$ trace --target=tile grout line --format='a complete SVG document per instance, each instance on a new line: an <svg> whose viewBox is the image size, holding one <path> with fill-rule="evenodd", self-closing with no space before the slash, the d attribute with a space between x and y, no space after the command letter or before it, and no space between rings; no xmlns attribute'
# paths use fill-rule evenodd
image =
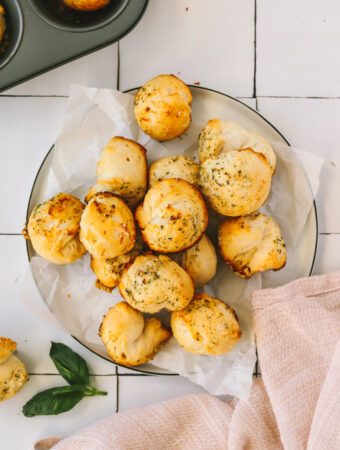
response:
<svg viewBox="0 0 340 450"><path fill-rule="evenodd" d="M28 372L28 375L31 376L59 376L60 378L60 374L58 373L34 373ZM108 374L100 374L90 373L89 376L94 377L114 377L117 375L112 373Z"/></svg>
<svg viewBox="0 0 340 450"><path fill-rule="evenodd" d="M253 98L256 98L256 85L257 79L256 81L257 69L257 21L257 0L254 0L254 63L253 82Z"/></svg>
<svg viewBox="0 0 340 450"><path fill-rule="evenodd" d="M120 41L118 41L117 44L117 74L116 89L119 90L120 90Z"/></svg>
<svg viewBox="0 0 340 450"><path fill-rule="evenodd" d="M53 94L0 94L0 97L15 98L67 98L68 96L69 95Z"/></svg>
<svg viewBox="0 0 340 450"><path fill-rule="evenodd" d="M257 379L259 375L258 364L258 360L259 362L258 355L257 346L255 346L256 355L255 372L255 374L253 371L253 377L254 375ZM258 98L259 97L255 96L255 107L256 111L259 111L258 106Z"/></svg>
<svg viewBox="0 0 340 450"><path fill-rule="evenodd" d="M116 377L117 375L117 378L122 377L145 377L160 376L156 374L135 373L134 374L124 373L119 373L117 370L117 373L100 374L96 373L92 373L88 374L91 376L102 377ZM58 373L41 373L29 372L28 375L33 376L60 376L60 374ZM167 375L162 375L162 377L165 376L178 376L178 374L165 374Z"/></svg>
<svg viewBox="0 0 340 450"><path fill-rule="evenodd" d="M263 98L276 99L304 99L327 100L340 100L340 96L299 96L277 95L256 95L256 67L254 69L254 75L253 90L254 92L252 96L241 96L235 95L234 98L245 99ZM58 95L30 94L32 95L24 94L0 94L0 98L65 98L69 98L69 95ZM120 62L119 51L118 52L118 57L117 80L117 89L119 89L120 81ZM254 62L255 66L256 66L256 62L254 57ZM117 48L119 49L119 44Z"/></svg>
<svg viewBox="0 0 340 450"><path fill-rule="evenodd" d="M333 99L337 100L340 99L340 96L296 96L276 95L259 95L256 97L260 98L264 98L283 99L314 99L321 100L326 99L324 100Z"/></svg>
<svg viewBox="0 0 340 450"><path fill-rule="evenodd" d="M119 411L119 375L120 377L119 373L117 365L116 367L115 365L116 382L116 407L115 412L118 413Z"/></svg>
<svg viewBox="0 0 340 450"><path fill-rule="evenodd" d="M317 234L325 236L332 235L340 235L340 232L320 232Z"/></svg>

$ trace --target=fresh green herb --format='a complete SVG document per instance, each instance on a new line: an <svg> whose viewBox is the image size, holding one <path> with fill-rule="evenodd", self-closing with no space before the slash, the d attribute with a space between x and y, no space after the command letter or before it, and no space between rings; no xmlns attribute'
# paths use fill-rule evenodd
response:
<svg viewBox="0 0 340 450"><path fill-rule="evenodd" d="M55 395L60 388L51 388L37 394L26 403L23 408L23 414L27 417L32 417L38 415L56 415L67 411L73 408L83 397L83 393L78 390L71 392L58 395Z"/></svg>
<svg viewBox="0 0 340 450"><path fill-rule="evenodd" d="M70 385L58 387L48 389L37 394L28 401L23 407L23 414L27 417L32 417L38 415L56 415L70 410L81 400L85 397L89 397L99 395L107 395L106 392L100 391L90 384L88 367L84 359L64 344L52 342L50 352L50 356L60 374Z"/></svg>
<svg viewBox="0 0 340 450"><path fill-rule="evenodd" d="M67 346L61 343L52 342L50 353L50 357L54 363L58 371L63 378L71 385L89 385L89 372L88 367L84 359L79 355L72 350Z"/></svg>

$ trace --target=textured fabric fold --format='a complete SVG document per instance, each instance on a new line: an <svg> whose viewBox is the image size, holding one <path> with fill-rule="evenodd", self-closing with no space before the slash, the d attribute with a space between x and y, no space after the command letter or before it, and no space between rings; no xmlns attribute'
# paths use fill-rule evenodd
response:
<svg viewBox="0 0 340 450"><path fill-rule="evenodd" d="M316 450L334 450L340 448L340 272L298 280L280 288L256 291L252 297L252 311L262 379L255 379L249 400L245 402L231 398L227 403L206 394L182 397L113 416L99 422L57 443L44 440L37 443L35 449L43 450L51 448L55 450L153 450L165 448L169 450L217 450L221 449L236 450L246 449L261 450L297 450L301 449Z"/></svg>

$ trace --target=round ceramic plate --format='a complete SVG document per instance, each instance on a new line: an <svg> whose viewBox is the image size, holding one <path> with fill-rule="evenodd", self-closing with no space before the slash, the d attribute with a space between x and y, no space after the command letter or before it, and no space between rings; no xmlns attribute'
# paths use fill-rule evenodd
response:
<svg viewBox="0 0 340 450"><path fill-rule="evenodd" d="M192 146L197 145L197 137L203 123L213 117L227 118L241 124L246 128L257 132L273 143L289 144L282 134L268 121L257 112L241 102L229 96L206 88L191 86L194 99L192 110L193 121L189 130L189 134L192 139ZM309 182L307 175L301 169L299 181L305 185L307 192L310 192L310 202L313 206L310 210L301 236L289 256L289 263L284 270L276 272L275 283L271 287L282 285L297 278L309 276L313 268L317 246L318 229L316 208ZM35 205L47 199L42 198L40 193L44 191L54 152L53 146L47 154L40 167L33 185L27 212L27 219ZM139 372L169 375L169 371L156 367L152 362L131 369ZM107 355L105 347L95 345L90 347L83 342L78 341L87 348L107 360L113 362ZM29 260L35 253L29 241L26 242ZM164 144L171 155L171 149L176 144L175 140ZM134 95L138 89L132 89L127 94Z"/></svg>

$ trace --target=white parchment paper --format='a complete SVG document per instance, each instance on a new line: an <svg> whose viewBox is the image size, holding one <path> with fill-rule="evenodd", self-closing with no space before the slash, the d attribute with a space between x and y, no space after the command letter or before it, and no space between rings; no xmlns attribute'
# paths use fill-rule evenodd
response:
<svg viewBox="0 0 340 450"><path fill-rule="evenodd" d="M254 338L249 299L252 292L263 287L274 287L294 278L296 272L295 251L305 227L317 189L322 159L300 150L294 149L285 145L273 143L278 160L269 199L261 210L270 215L280 226L287 245L288 259L286 267L281 271L255 275L249 280L242 279L231 272L220 259L216 276L203 290L209 294L225 301L233 307L237 313L242 331L242 338L230 354L217 357L194 355L183 350L174 338L154 357L153 364L188 377L192 381L201 385L212 394L219 395L229 394L247 400L251 389L253 371L256 359ZM96 179L96 166L101 151L112 136L123 136L137 141L146 147L149 163L166 155L182 153L197 159L197 131L203 128L205 123L194 118L189 132L185 136L165 144L154 141L139 130L133 115L133 97L115 90L88 88L72 85L67 108L56 143L51 169L39 193L39 200L44 201L62 190L82 198ZM59 326L102 355L106 355L105 348L97 334L103 316L111 306L122 299L117 289L110 294L95 288L95 277L90 268L90 257L86 254L82 259L65 266L54 265L37 256L32 258L23 287L23 300L38 316ZM216 213L211 212L208 233L215 243L220 218ZM33 297L34 286L32 276L41 295ZM210 118L215 116L212 109ZM162 318L168 319L163 313Z"/></svg>

